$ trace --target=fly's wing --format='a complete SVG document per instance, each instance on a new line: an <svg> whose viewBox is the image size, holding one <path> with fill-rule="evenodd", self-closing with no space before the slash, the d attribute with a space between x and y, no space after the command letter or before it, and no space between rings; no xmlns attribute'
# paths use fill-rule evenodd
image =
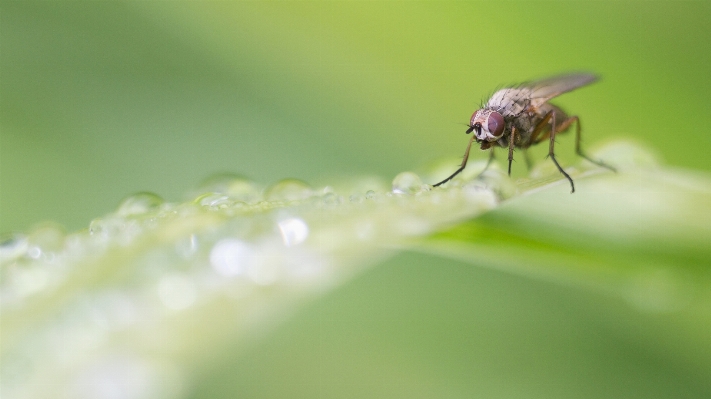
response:
<svg viewBox="0 0 711 399"><path fill-rule="evenodd" d="M518 88L522 90L530 90L531 106L538 107L549 100L557 96L594 82L599 78L595 75L586 73L575 73L571 74L560 75L520 85Z"/></svg>
<svg viewBox="0 0 711 399"><path fill-rule="evenodd" d="M486 108L493 109L500 113L505 117L513 117L519 115L530 107L536 109L540 107L552 98L580 87L591 83L599 79L596 75L584 73L576 73L556 76L536 81L521 84L517 86L501 89L494 93L487 102Z"/></svg>

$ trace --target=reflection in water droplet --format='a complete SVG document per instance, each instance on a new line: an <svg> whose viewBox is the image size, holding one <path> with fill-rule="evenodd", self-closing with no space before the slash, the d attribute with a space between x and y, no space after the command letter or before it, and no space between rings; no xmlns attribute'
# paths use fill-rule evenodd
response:
<svg viewBox="0 0 711 399"><path fill-rule="evenodd" d="M197 198L194 202L201 206L207 207L214 210L221 209L225 209L230 207L234 202L229 196L223 194L217 193L206 193Z"/></svg>
<svg viewBox="0 0 711 399"><path fill-rule="evenodd" d="M273 185L266 190L265 197L268 201L296 201L308 198L314 195L314 191L309 185L302 181L295 179L285 179Z"/></svg>
<svg viewBox="0 0 711 399"><path fill-rule="evenodd" d="M163 199L155 194L147 192L141 192L128 197L123 200L116 211L116 215L123 217L143 214L157 209L164 201Z"/></svg>
<svg viewBox="0 0 711 399"><path fill-rule="evenodd" d="M174 310L179 310L184 309L190 306L195 302L196 296L196 290L194 284L187 276L177 273L162 276L157 287L160 300L167 308Z"/></svg>
<svg viewBox="0 0 711 399"><path fill-rule="evenodd" d="M392 192L396 194L414 194L422 190L423 183L418 175L412 172L402 172L395 177L392 183Z"/></svg>
<svg viewBox="0 0 711 399"><path fill-rule="evenodd" d="M229 277L238 275L244 273L249 266L254 262L254 251L250 245L240 240L230 238L221 240L215 244L210 254L210 261L213 268L221 275Z"/></svg>
<svg viewBox="0 0 711 399"><path fill-rule="evenodd" d="M309 230L308 226L302 219L296 218L290 218L279 222L278 224L284 244L288 247L300 244L308 238Z"/></svg>
<svg viewBox="0 0 711 399"><path fill-rule="evenodd" d="M198 193L202 193L211 192L223 194L228 196L235 201L250 203L258 202L261 198L259 187L252 181L240 175L231 173L224 173L209 177L200 184L198 189Z"/></svg>
<svg viewBox="0 0 711 399"><path fill-rule="evenodd" d="M371 190L368 190L365 195L365 198L368 199L374 199L376 195L375 191Z"/></svg>

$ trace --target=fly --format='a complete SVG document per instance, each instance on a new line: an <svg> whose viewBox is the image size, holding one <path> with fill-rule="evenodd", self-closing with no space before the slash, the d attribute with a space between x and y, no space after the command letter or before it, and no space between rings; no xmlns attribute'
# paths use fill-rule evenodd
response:
<svg viewBox="0 0 711 399"><path fill-rule="evenodd" d="M581 148L580 143L581 129L579 116L569 116L560 108L547 102L554 97L592 83L598 79L596 75L583 73L576 73L556 76L499 90L493 94L484 106L472 114L466 134L474 132L465 151L462 164L454 173L434 186L442 185L457 175L466 167L472 142L476 141L482 150L490 149L490 156L485 169L491 164L495 146L508 148L508 172L510 176L514 149L527 149L531 146L549 140L548 155L560 171L571 184L571 193L576 192L573 180L561 167L554 154L555 138L557 134L564 133L575 123L576 127L576 137L575 146L577 154L590 162L613 171L617 170L603 162L591 159Z"/></svg>

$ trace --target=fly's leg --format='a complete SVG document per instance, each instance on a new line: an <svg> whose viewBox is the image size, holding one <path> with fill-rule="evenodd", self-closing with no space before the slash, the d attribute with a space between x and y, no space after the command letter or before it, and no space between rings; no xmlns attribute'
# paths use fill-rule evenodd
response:
<svg viewBox="0 0 711 399"><path fill-rule="evenodd" d="M473 142L476 136L473 134L467 146L463 159L461 166L451 175L438 183L433 185L433 187L439 186L447 182L464 170L468 161L470 149ZM492 153L493 155L493 148ZM488 162L487 165L488 168Z"/></svg>
<svg viewBox="0 0 711 399"><path fill-rule="evenodd" d="M548 138L545 134L542 138L537 137L544 131L547 124L550 120L553 114L552 112L548 112L543 118L536 126L529 139L527 143L522 147L527 148L534 144L538 143Z"/></svg>
<svg viewBox="0 0 711 399"><path fill-rule="evenodd" d="M549 156L552 160L558 169L566 178L570 182L571 188L571 194L575 192L574 183L572 179L563 169L558 162L555 157L554 150L556 130L556 125L555 114L551 111L549 113L551 121L551 128L549 150ZM569 120L573 118L567 119ZM564 125L566 121L565 120Z"/></svg>
<svg viewBox="0 0 711 399"><path fill-rule="evenodd" d="M559 130L564 130L574 122L576 122L576 153L580 156L589 161L599 166L610 170L616 173L616 169L600 161L593 160L582 150L581 145L581 124L578 116L572 116L564 122Z"/></svg>
<svg viewBox="0 0 711 399"><path fill-rule="evenodd" d="M514 148L515 138L515 127L512 127L512 130L510 136L509 142L508 159L508 174L510 177L511 173L511 169L512 165Z"/></svg>
<svg viewBox="0 0 711 399"><path fill-rule="evenodd" d="M536 126L524 148L528 148L532 145L543 141L548 137L550 141L549 146L549 153L548 155L552 160L560 172L564 175L571 185L571 194L575 191L573 180L562 168L555 157L554 151L555 139L555 134L557 131L561 131L568 127L572 121L572 117L562 123L561 127L556 127L555 115L553 111L549 111ZM550 131L544 136L539 138L540 134L546 130L546 126L550 120L551 126Z"/></svg>
<svg viewBox="0 0 711 399"><path fill-rule="evenodd" d="M450 180L458 174L465 168L468 158L470 149L472 142L476 137L472 137L467 148L465 152L463 161L459 169L447 178L444 180L432 186L435 187L439 186ZM494 148L492 145L490 152L489 158L483 170L478 174L477 178L483 174L489 167L493 161L494 157Z"/></svg>

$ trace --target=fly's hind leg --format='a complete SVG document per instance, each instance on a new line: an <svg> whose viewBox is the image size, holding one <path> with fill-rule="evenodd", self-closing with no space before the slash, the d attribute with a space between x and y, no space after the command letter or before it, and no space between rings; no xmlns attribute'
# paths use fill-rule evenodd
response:
<svg viewBox="0 0 711 399"><path fill-rule="evenodd" d="M543 141L548 137L550 140L548 157L550 157L558 169L570 183L571 187L571 193L575 193L574 183L572 179L562 168L555 157L554 150L556 132L562 131L570 125L572 118L568 119L561 124L561 127L556 127L555 111L549 111L536 126L530 137L529 141L525 144L524 148L528 148L529 146ZM550 120L551 126L550 131L547 131L546 126ZM543 136L539 137L544 131L546 132Z"/></svg>
<svg viewBox="0 0 711 399"><path fill-rule="evenodd" d="M575 148L578 155L591 162L599 166L610 170L616 172L615 168L606 164L601 161L598 161L591 158L582 150L581 145L581 126L580 121L578 116L572 116L561 124L561 127L557 130L561 131L566 129L574 122L576 122L576 141Z"/></svg>
<svg viewBox="0 0 711 399"><path fill-rule="evenodd" d="M551 122L550 140L549 147L549 156L554 163L558 169L565 177L570 183L571 187L571 194L575 192L574 183L572 179L563 169L558 162L555 157L554 151L555 139L556 132L564 129L557 129L555 117L555 113L551 111L549 114ZM573 117L563 122L562 126L568 123L565 127L569 126L571 119L578 117Z"/></svg>

